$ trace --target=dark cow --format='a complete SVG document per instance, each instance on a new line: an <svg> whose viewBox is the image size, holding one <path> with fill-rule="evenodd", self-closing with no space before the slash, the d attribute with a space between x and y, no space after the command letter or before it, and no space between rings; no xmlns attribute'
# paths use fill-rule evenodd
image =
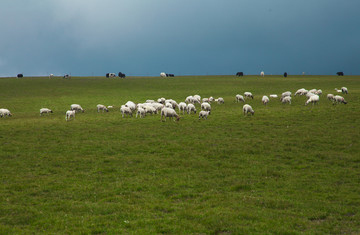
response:
<svg viewBox="0 0 360 235"><path fill-rule="evenodd" d="M67 74L66 74L62 77L65 79L70 79L71 77L71 75Z"/></svg>
<svg viewBox="0 0 360 235"><path fill-rule="evenodd" d="M124 73L120 72L119 71L118 76L121 78L125 78L126 76Z"/></svg>
<svg viewBox="0 0 360 235"><path fill-rule="evenodd" d="M109 73L106 73L106 78L109 78Z"/></svg>
<svg viewBox="0 0 360 235"><path fill-rule="evenodd" d="M336 74L339 76L344 76L344 73L342 72L337 72Z"/></svg>
<svg viewBox="0 0 360 235"><path fill-rule="evenodd" d="M288 75L286 71L283 76L286 78Z"/></svg>
<svg viewBox="0 0 360 235"><path fill-rule="evenodd" d="M169 77L174 77L174 74L168 74Z"/></svg>
<svg viewBox="0 0 360 235"><path fill-rule="evenodd" d="M23 74L17 74L17 78L23 78Z"/></svg>
<svg viewBox="0 0 360 235"><path fill-rule="evenodd" d="M236 76L242 77L244 75L243 72L238 72L237 71Z"/></svg>

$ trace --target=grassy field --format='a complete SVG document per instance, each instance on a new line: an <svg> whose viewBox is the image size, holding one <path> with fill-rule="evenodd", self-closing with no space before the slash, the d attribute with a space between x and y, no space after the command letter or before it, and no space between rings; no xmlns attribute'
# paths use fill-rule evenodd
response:
<svg viewBox="0 0 360 235"><path fill-rule="evenodd" d="M180 234L356 234L360 233L360 76L290 76L286 79L279 76L246 76L242 78L231 76L187 76L168 79L144 77L132 77L124 79L109 79L97 77L75 77L70 80L41 78L0 78L0 108L8 108L14 116L0 119L0 234L79 234L157 234L161 233ZM183 115L179 122L161 122L159 114L141 119L120 117L119 107L127 101L143 102L147 99L171 98L179 102L194 94L225 98L225 105L212 104L212 112L208 119L199 121L197 115ZM266 108L261 102L261 96L273 93L279 94L288 90L293 92L302 87L323 89L319 105L305 106L306 97L293 97L292 105L283 105L273 98ZM234 102L236 94L242 94L250 90L256 98L247 101L255 110L255 116L243 116L242 105ZM334 105L325 98L327 94L343 86L349 88L349 94L344 96L348 104ZM74 121L65 122L65 113L72 103L80 103L86 112L77 114ZM96 104L113 105L117 107L108 113L97 113ZM39 117L39 110L44 106L55 112L48 116Z"/></svg>

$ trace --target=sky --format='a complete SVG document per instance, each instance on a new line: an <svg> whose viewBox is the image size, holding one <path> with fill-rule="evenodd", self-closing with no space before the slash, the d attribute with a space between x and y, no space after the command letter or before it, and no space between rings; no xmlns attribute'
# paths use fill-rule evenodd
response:
<svg viewBox="0 0 360 235"><path fill-rule="evenodd" d="M234 74L241 71L245 74L258 74L263 71L267 74L297 74L332 75L341 70L347 75L360 75L360 0L354 0L45 0L0 0L0 76L15 76L19 73L29 76L45 76L49 74L61 75L68 73L74 76L102 76L110 72L116 73L122 72L129 76L159 76L160 72L172 73L176 75L211 75Z"/></svg>

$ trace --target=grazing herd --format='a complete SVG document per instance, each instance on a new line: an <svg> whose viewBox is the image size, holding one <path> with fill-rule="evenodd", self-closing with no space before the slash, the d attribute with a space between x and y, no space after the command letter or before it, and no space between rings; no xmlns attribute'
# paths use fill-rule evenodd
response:
<svg viewBox="0 0 360 235"><path fill-rule="evenodd" d="M134 103L133 101L129 101L120 107L120 111L123 118L126 116L131 118L135 112L136 113L136 117L143 118L147 115L153 115L159 113L161 114L161 121L166 121L167 118L175 121L179 121L181 117L176 111L177 110L184 115L185 113L189 114L196 114L197 110L195 105L199 104L201 109L198 116L199 119L207 119L212 112L212 102L219 104L224 104L225 102L222 97L214 98L212 96L208 98L206 97L202 99L199 95L187 96L184 101L179 103L172 99L159 98L157 101L153 100L146 100L145 103ZM312 104L314 105L318 103L322 94L322 90L318 89L306 90L304 87L295 92L294 96L306 96L307 98L305 105ZM75 119L75 115L78 111L84 113L84 109L78 104L70 104L70 110L66 111L65 116L65 120L67 121ZM327 94L327 99L333 102L333 105L340 104L347 104L347 101L341 95ZM254 95L250 92L246 91L243 96L239 94L235 95L235 102L243 102L245 103L246 99L254 99ZM280 102L284 104L291 104L292 92L286 91L281 94ZM242 110L244 115L254 115L255 112L253 108L248 104L244 104ZM111 106L106 106L98 103L97 108L97 112L100 113L108 112L115 107ZM270 102L270 98L276 98L279 96L275 94L270 94L269 97L265 95L262 97L261 101L265 106ZM12 113L7 109L2 108L0 111L0 117L11 117ZM53 113L52 109L44 108L40 108L40 116L47 114ZM348 90L345 86L340 89L334 88L337 93L348 94Z"/></svg>

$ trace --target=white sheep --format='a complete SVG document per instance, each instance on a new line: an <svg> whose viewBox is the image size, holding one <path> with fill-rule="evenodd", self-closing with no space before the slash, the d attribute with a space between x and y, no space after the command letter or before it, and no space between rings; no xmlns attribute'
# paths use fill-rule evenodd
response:
<svg viewBox="0 0 360 235"><path fill-rule="evenodd" d="M294 95L294 96L298 95L302 96L300 95L306 95L308 92L309 91L304 88L300 88L302 89L297 90Z"/></svg>
<svg viewBox="0 0 360 235"><path fill-rule="evenodd" d="M321 95L322 94L322 90L320 89L319 89L314 93L317 95Z"/></svg>
<svg viewBox="0 0 360 235"><path fill-rule="evenodd" d="M67 121L71 119L71 118L75 119L76 110L68 110L66 113L65 120Z"/></svg>
<svg viewBox="0 0 360 235"><path fill-rule="evenodd" d="M337 93L342 93L342 92L341 88L340 90L336 88L335 87L335 91L339 92Z"/></svg>
<svg viewBox="0 0 360 235"><path fill-rule="evenodd" d="M196 103L200 104L201 102L201 96L197 95L194 95L193 98L193 103L195 104Z"/></svg>
<svg viewBox="0 0 360 235"><path fill-rule="evenodd" d="M171 103L172 104L172 108L175 109L179 107L178 103L174 100L170 99L168 99L165 101L165 105L167 103Z"/></svg>
<svg viewBox="0 0 360 235"><path fill-rule="evenodd" d="M99 104L97 106L97 112L100 112L100 110L104 112L107 111L105 112L109 112L109 111L105 105Z"/></svg>
<svg viewBox="0 0 360 235"><path fill-rule="evenodd" d="M274 94L270 94L269 97L272 98L278 98L278 95Z"/></svg>
<svg viewBox="0 0 360 235"><path fill-rule="evenodd" d="M131 108L125 105L122 105L120 109L120 111L122 115L123 119L126 113L127 116L128 115L130 115L132 118L132 112Z"/></svg>
<svg viewBox="0 0 360 235"><path fill-rule="evenodd" d="M291 96L293 94L289 91L285 91L287 92L283 92L281 97L283 98L287 96Z"/></svg>
<svg viewBox="0 0 360 235"><path fill-rule="evenodd" d="M84 112L83 108L78 104L72 104L70 108L70 110L75 110L77 113L79 111Z"/></svg>
<svg viewBox="0 0 360 235"><path fill-rule="evenodd" d="M253 99L254 98L251 92L244 92L244 97L249 98L249 97Z"/></svg>
<svg viewBox="0 0 360 235"><path fill-rule="evenodd" d="M217 100L218 104L224 104L224 99L221 97L220 96Z"/></svg>
<svg viewBox="0 0 360 235"><path fill-rule="evenodd" d="M341 89L342 93L347 94L348 94L348 89L346 87L342 87Z"/></svg>
<svg viewBox="0 0 360 235"><path fill-rule="evenodd" d="M132 112L136 110L136 104L134 102L130 101L129 101L124 105L127 107L129 107Z"/></svg>
<svg viewBox="0 0 360 235"><path fill-rule="evenodd" d="M307 98L310 98L312 96L316 95L316 94L309 91L306 95Z"/></svg>
<svg viewBox="0 0 360 235"><path fill-rule="evenodd" d="M185 103L193 103L194 101L194 97L192 96L188 96L187 98L186 96ZM179 103L179 105L180 105L180 104Z"/></svg>
<svg viewBox="0 0 360 235"><path fill-rule="evenodd" d="M290 96L286 96L281 98L281 102L284 104L287 103L291 104L291 97Z"/></svg>
<svg viewBox="0 0 360 235"><path fill-rule="evenodd" d="M214 102L214 98L211 96L212 97L208 97L210 98L208 99L210 103L213 102Z"/></svg>
<svg viewBox="0 0 360 235"><path fill-rule="evenodd" d="M211 105L208 103L205 102L201 104L201 110L208 111L212 112L211 111Z"/></svg>
<svg viewBox="0 0 360 235"><path fill-rule="evenodd" d="M11 117L12 116L11 112L7 109L2 109L4 108L0 109L0 116L1 118L6 116L10 116Z"/></svg>
<svg viewBox="0 0 360 235"><path fill-rule="evenodd" d="M143 109L144 109L146 113L150 113L151 115L155 113L156 115L157 111L153 106L149 105L145 105Z"/></svg>
<svg viewBox="0 0 360 235"><path fill-rule="evenodd" d="M115 108L111 105L106 107L108 108L106 109L111 109Z"/></svg>
<svg viewBox="0 0 360 235"><path fill-rule="evenodd" d="M210 113L210 111L200 111L199 114L199 121L201 118L205 119L203 118L207 119L207 118Z"/></svg>
<svg viewBox="0 0 360 235"><path fill-rule="evenodd" d="M260 74L260 76L264 77L265 73L264 75L264 71L261 71Z"/></svg>
<svg viewBox="0 0 360 235"><path fill-rule="evenodd" d="M236 98L236 102L240 102L241 101L245 103L245 100L243 96L239 94L238 94L234 97Z"/></svg>
<svg viewBox="0 0 360 235"><path fill-rule="evenodd" d="M173 105L170 103L165 103L165 107L170 108L174 109L173 108Z"/></svg>
<svg viewBox="0 0 360 235"><path fill-rule="evenodd" d="M327 94L327 99L331 100L329 101L334 101L334 95L332 94Z"/></svg>
<svg viewBox="0 0 360 235"><path fill-rule="evenodd" d="M341 103L347 104L347 102L342 96L336 95L334 98L334 104Z"/></svg>
<svg viewBox="0 0 360 235"><path fill-rule="evenodd" d="M155 101L153 100L146 100L145 103L155 103Z"/></svg>
<svg viewBox="0 0 360 235"><path fill-rule="evenodd" d="M157 102L163 104L165 104L165 100L167 100L163 97L162 97L158 99Z"/></svg>
<svg viewBox="0 0 360 235"><path fill-rule="evenodd" d="M187 113L190 114L191 114L192 110L194 113L195 114L196 114L196 110L197 111L195 106L192 104L188 104L187 107Z"/></svg>
<svg viewBox="0 0 360 235"><path fill-rule="evenodd" d="M42 114L47 113L53 113L53 111L47 108L41 108L40 111L40 116L42 116Z"/></svg>
<svg viewBox="0 0 360 235"><path fill-rule="evenodd" d="M160 75L162 77L167 77L165 72L161 72Z"/></svg>
<svg viewBox="0 0 360 235"><path fill-rule="evenodd" d="M145 117L146 113L145 109L141 108L138 107L136 115L136 119L137 118L139 114L140 117L141 118Z"/></svg>
<svg viewBox="0 0 360 235"><path fill-rule="evenodd" d="M49 76L49 80L50 79L54 77L54 74L50 74Z"/></svg>
<svg viewBox="0 0 360 235"><path fill-rule="evenodd" d="M161 121L163 121L163 116L165 121L166 121L166 117L171 118L169 119L173 119L174 116L176 119L176 121L179 121L180 117L175 111L175 110L171 108L166 108L166 107L161 110Z"/></svg>
<svg viewBox="0 0 360 235"><path fill-rule="evenodd" d="M265 105L269 102L269 98L267 96L263 96L262 99L262 103Z"/></svg>
<svg viewBox="0 0 360 235"><path fill-rule="evenodd" d="M308 105L309 103L316 104L319 100L319 96L317 95L313 95L309 97L309 98L305 103L305 105Z"/></svg>
<svg viewBox="0 0 360 235"><path fill-rule="evenodd" d="M187 104L184 102L180 102L179 105L179 114L182 110L183 114L184 114L187 107Z"/></svg>
<svg viewBox="0 0 360 235"><path fill-rule="evenodd" d="M254 115L254 111L252 107L250 105L246 104L243 106L243 111L244 115L248 114L249 113L252 115Z"/></svg>
<svg viewBox="0 0 360 235"><path fill-rule="evenodd" d="M311 93L316 94L317 90L318 89L312 89L308 91Z"/></svg>
<svg viewBox="0 0 360 235"><path fill-rule="evenodd" d="M203 104L205 102L209 103L209 98L203 98L202 100Z"/></svg>

